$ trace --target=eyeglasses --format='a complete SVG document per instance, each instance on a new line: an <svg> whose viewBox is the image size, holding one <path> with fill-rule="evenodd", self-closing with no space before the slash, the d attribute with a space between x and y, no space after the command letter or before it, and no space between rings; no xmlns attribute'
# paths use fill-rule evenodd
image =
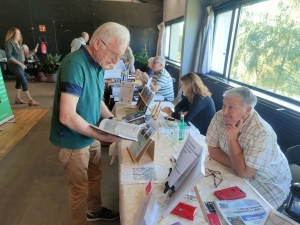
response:
<svg viewBox="0 0 300 225"><path fill-rule="evenodd" d="M100 38L101 41L109 51L112 55L114 57L116 57L120 59L121 58L126 56L124 55L122 55L115 53L112 51L110 49L105 42L101 39Z"/></svg>
<svg viewBox="0 0 300 225"><path fill-rule="evenodd" d="M158 64L160 62L156 61L153 61L152 64Z"/></svg>
<svg viewBox="0 0 300 225"><path fill-rule="evenodd" d="M206 168L205 171L205 177L212 176L214 177L214 186L216 189L223 180L221 173L222 172L216 171L214 171L210 169Z"/></svg>

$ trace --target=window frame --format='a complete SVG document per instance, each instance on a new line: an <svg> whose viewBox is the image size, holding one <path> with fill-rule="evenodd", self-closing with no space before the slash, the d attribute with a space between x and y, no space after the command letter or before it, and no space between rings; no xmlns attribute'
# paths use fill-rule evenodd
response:
<svg viewBox="0 0 300 225"><path fill-rule="evenodd" d="M226 54L224 64L223 72L221 75L219 72L211 70L208 74L225 79L233 83L240 85L249 87L249 88L265 94L293 104L299 105L300 101L293 99L289 97L277 94L270 91L265 90L256 86L253 86L230 78L230 71L233 61L235 46L240 18L241 12L241 8L245 6L263 2L269 0L246 0L236 3L230 3L226 4L226 3L220 5L213 10L215 10L214 14L215 18L214 23L214 36L215 34L216 22L216 18L218 14L224 12L232 10L232 15L230 27L229 34L227 42ZM237 16L235 26L234 28L234 20L235 16ZM231 50L230 58L227 56ZM230 45L231 39L232 37L232 45ZM231 31L235 28L234 32ZM238 9L238 14L236 14Z"/></svg>
<svg viewBox="0 0 300 225"><path fill-rule="evenodd" d="M175 19L165 22L165 29L166 31L168 25L170 28L170 33L168 42L171 43L171 37L172 29L172 25L174 25L174 24L183 22L184 24L184 16L180 16L182 17L179 17ZM168 48L165 46L166 49L164 49L168 52L168 56L164 56L166 60L170 62L171 63L178 65L181 65L181 60L179 61L175 61L177 60L170 59L170 43ZM165 43L167 43L166 39L164 39ZM182 47L182 42L181 45Z"/></svg>

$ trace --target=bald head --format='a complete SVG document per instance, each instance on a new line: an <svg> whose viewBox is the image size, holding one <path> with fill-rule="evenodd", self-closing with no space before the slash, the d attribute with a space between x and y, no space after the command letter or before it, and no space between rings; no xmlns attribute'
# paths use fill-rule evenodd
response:
<svg viewBox="0 0 300 225"><path fill-rule="evenodd" d="M82 31L81 36L85 41L86 43L89 39L89 34L87 32L83 32Z"/></svg>

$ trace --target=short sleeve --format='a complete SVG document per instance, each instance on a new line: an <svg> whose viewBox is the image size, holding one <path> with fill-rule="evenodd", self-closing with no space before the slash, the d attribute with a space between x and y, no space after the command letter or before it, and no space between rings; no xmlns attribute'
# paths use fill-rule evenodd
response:
<svg viewBox="0 0 300 225"><path fill-rule="evenodd" d="M207 144L208 145L214 147L220 147L219 141L220 137L218 136L220 136L219 132L220 122L218 118L219 117L220 117L218 113L217 112L211 121L206 134L206 138L205 140Z"/></svg>
<svg viewBox="0 0 300 225"><path fill-rule="evenodd" d="M82 66L77 62L71 61L66 61L60 69L59 73L60 79L60 91L66 93L72 94L77 96L81 96L84 83L84 79L83 70Z"/></svg>

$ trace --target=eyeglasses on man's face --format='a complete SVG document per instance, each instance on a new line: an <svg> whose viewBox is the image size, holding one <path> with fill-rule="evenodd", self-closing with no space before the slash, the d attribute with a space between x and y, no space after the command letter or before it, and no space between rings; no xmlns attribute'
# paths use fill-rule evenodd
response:
<svg viewBox="0 0 300 225"><path fill-rule="evenodd" d="M101 39L100 38L101 41L109 51L113 57L116 57L120 59L121 58L126 56L124 55L122 55L115 53L111 50L110 49L105 42Z"/></svg>
<svg viewBox="0 0 300 225"><path fill-rule="evenodd" d="M222 172L212 170L207 168L205 170L205 177L212 176L214 177L214 184L213 184L215 188L217 188L223 180L221 173Z"/></svg>

